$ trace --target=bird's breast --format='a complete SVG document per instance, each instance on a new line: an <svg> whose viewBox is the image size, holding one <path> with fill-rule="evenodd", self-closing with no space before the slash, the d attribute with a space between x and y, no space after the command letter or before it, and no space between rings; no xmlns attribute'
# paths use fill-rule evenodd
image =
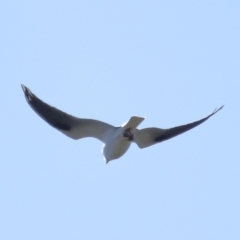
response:
<svg viewBox="0 0 240 240"><path fill-rule="evenodd" d="M106 160L109 161L116 159L120 157L127 151L130 146L131 142L130 142L125 139L121 138L118 138L113 141L106 143L103 147L103 154Z"/></svg>

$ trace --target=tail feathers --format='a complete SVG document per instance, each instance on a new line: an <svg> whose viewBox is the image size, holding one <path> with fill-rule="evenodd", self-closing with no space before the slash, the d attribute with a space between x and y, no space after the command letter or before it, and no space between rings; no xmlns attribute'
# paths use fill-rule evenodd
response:
<svg viewBox="0 0 240 240"><path fill-rule="evenodd" d="M144 117L132 116L129 120L129 121L123 124L122 127L126 129L130 128L132 129L136 129L139 124L145 119Z"/></svg>

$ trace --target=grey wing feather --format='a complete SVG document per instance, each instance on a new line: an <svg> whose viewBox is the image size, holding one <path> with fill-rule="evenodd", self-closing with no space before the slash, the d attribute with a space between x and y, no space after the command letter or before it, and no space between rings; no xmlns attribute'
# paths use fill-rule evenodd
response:
<svg viewBox="0 0 240 240"><path fill-rule="evenodd" d="M56 108L49 105L41 100L35 95L26 87L23 85L21 85L25 95L26 100L33 110L43 119L49 124L69 137L74 139L78 139L86 137L93 137L98 139L104 142L108 131L114 128L114 127L106 123L100 121L89 119L81 119L68 114Z"/></svg>
<svg viewBox="0 0 240 240"><path fill-rule="evenodd" d="M151 145L165 141L181 134L192 129L206 121L208 119L222 109L224 105L219 108L220 109L215 109L213 113L202 119L188 124L175 127L167 129L153 128L147 128L139 130L137 128L134 134L134 140L140 148L143 148L151 146Z"/></svg>

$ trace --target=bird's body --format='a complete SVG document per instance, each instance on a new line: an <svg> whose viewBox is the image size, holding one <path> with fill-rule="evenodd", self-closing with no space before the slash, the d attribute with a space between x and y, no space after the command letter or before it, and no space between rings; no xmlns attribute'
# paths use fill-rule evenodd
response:
<svg viewBox="0 0 240 240"><path fill-rule="evenodd" d="M112 160L120 158L123 154L124 155L129 148L131 144L131 141L129 141L126 139L122 137L122 129L121 128L117 129L116 129L112 136L108 138L103 146L103 151L102 151L105 161L108 162Z"/></svg>
<svg viewBox="0 0 240 240"><path fill-rule="evenodd" d="M35 112L48 123L53 127L62 132L62 133L75 140L87 137L93 137L103 142L103 153L106 163L112 160L119 158L126 153L132 143L136 143L141 149L169 139L187 131L201 124L224 107L217 109L210 115L202 119L192 123L168 129L154 128L136 129L144 119L143 117L134 116L130 118L128 122L119 127L115 127L109 124L97 120L77 118L59 110L47 104L34 95L28 88L22 85L26 100Z"/></svg>
<svg viewBox="0 0 240 240"><path fill-rule="evenodd" d="M144 118L135 116L132 116L128 122L119 127L112 129L106 134L107 138L105 139L105 143L103 147L103 154L106 161L107 162L111 160L119 158L126 153L126 152L129 148L131 144L134 140L134 133L133 133L138 125L144 120Z"/></svg>

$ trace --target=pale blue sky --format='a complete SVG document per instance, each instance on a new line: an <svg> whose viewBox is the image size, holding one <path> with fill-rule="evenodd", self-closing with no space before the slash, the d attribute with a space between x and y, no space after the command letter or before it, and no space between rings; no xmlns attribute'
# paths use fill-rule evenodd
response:
<svg viewBox="0 0 240 240"><path fill-rule="evenodd" d="M240 147L239 143L240 123L240 1L173 1L26 1L9 1L0 2L1 102L2 118L1 122L0 189L0 240L59 240L68 239L141 240L150 239L185 240L240 239ZM97 119L119 126L133 115L145 116L146 120L139 127L171 127L191 122L205 117L218 107L225 103L225 108L199 127L169 141L141 150L135 145L121 158L106 165L101 154L101 143L94 139L72 140L52 128L34 113L25 100L20 83L25 84L41 99L62 110L79 117Z"/></svg>

